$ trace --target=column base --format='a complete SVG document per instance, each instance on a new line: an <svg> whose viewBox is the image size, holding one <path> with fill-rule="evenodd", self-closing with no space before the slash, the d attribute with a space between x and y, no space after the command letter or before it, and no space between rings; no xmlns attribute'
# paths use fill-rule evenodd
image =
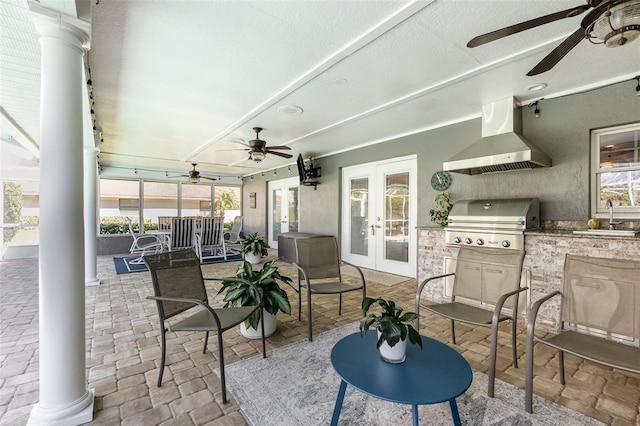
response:
<svg viewBox="0 0 640 426"><path fill-rule="evenodd" d="M40 407L39 403L34 406L32 410L28 421L27 426L76 426L91 422L93 419L94 399L95 389L90 389L83 397L76 401L70 406L53 409L47 409Z"/></svg>
<svg viewBox="0 0 640 426"><path fill-rule="evenodd" d="M85 287L94 286L96 286L100 285L100 280L97 278L94 278L90 279L85 279Z"/></svg>

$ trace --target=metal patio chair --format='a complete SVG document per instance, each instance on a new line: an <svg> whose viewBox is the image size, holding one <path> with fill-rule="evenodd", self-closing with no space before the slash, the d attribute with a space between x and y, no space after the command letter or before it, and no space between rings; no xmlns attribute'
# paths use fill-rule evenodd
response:
<svg viewBox="0 0 640 426"><path fill-rule="evenodd" d="M341 315L342 303L342 293L361 290L363 300L366 296L366 284L364 276L360 268L352 264L340 260L336 238L332 236L324 236L307 239L296 239L297 263L292 263L298 270L298 293L299 305L298 320L301 320L302 298L302 289L307 290L308 340L312 342L312 309L311 296L318 294L339 294L339 310L337 314ZM361 281L359 285L350 284L342 280L341 265L349 265L358 272ZM305 285L301 284L303 280Z"/></svg>
<svg viewBox="0 0 640 426"><path fill-rule="evenodd" d="M203 278L199 260L192 248L144 256L144 261L150 270L153 284L154 296L148 296L147 299L155 300L159 317L161 344L161 362L157 385L161 387L166 358L166 332L205 332L203 353L206 353L207 345L210 332L217 332L218 355L223 404L227 401L225 382L223 340L222 336L225 331L237 326L258 309L261 316L263 303L262 295L252 283L238 278ZM221 308L212 308L209 304L204 280L223 280L243 282L254 289L260 300L259 304L252 306ZM263 321L260 321L262 328L262 348L263 358L266 358L266 352Z"/></svg>
<svg viewBox="0 0 640 426"><path fill-rule="evenodd" d="M196 249L196 244L195 236L196 232L196 219L192 218L187 218L173 217L171 220L171 230L169 238L169 251L170 251L186 248Z"/></svg>
<svg viewBox="0 0 640 426"><path fill-rule="evenodd" d="M196 234L196 252L201 262L206 259L221 258L225 260L227 259L227 253L225 247L225 241L223 237L224 223L224 217L220 216L221 217L206 217L201 219L201 225L200 232ZM211 254L204 254L208 248Z"/></svg>
<svg viewBox="0 0 640 426"><path fill-rule="evenodd" d="M236 216L234 219L232 229L224 232L224 239L227 244L238 244L241 231L242 231L243 221L243 216Z"/></svg>
<svg viewBox="0 0 640 426"><path fill-rule="evenodd" d="M512 344L513 366L517 368L516 334L517 324L518 300L520 292L527 290L527 287L520 287L522 267L525 252L520 250L508 250L492 248L480 248L461 246L458 254L455 272L428 278L421 283L416 295L416 313L420 314L421 307L451 320L452 343L456 345L455 321L491 328L490 366L488 376L488 396L493 398L496 367L498 324L503 321L512 321ZM431 280L454 276L451 303L426 305L421 301L421 292ZM416 322L416 329L419 330L419 316Z"/></svg>
<svg viewBox="0 0 640 426"><path fill-rule="evenodd" d="M130 264L142 264L144 255L155 253L162 251L163 245L160 239L155 235L140 233L142 234L136 234L133 229L133 225L131 219L127 217L129 232L133 239L130 249L131 254L139 257L127 262Z"/></svg>

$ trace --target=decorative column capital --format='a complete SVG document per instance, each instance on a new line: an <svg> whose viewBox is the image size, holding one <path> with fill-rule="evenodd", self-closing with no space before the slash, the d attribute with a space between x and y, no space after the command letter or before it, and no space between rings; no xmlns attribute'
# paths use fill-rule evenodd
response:
<svg viewBox="0 0 640 426"><path fill-rule="evenodd" d="M45 39L56 39L63 42L76 49L81 53L90 48L90 39L91 23L81 19L41 6L40 3L33 0L28 0L29 9L36 29L41 36L40 41L42 44Z"/></svg>

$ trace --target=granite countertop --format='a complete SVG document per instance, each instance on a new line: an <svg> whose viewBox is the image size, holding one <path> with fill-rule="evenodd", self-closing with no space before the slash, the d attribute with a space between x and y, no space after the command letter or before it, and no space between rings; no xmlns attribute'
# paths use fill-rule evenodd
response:
<svg viewBox="0 0 640 426"><path fill-rule="evenodd" d="M634 240L640 239L640 234L638 234L634 237L630 236L608 235L596 235L574 234L572 229L534 229L525 231L525 235L553 236L564 237L586 238L609 239Z"/></svg>

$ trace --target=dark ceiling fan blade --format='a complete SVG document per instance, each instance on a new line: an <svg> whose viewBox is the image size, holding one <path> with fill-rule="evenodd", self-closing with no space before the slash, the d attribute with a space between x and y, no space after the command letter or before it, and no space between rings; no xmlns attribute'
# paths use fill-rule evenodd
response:
<svg viewBox="0 0 640 426"><path fill-rule="evenodd" d="M291 148L287 146L268 146L264 147L270 150L291 150Z"/></svg>
<svg viewBox="0 0 640 426"><path fill-rule="evenodd" d="M269 149L265 150L266 153L276 155L285 158L292 158L292 155L275 151L270 151L272 150Z"/></svg>
<svg viewBox="0 0 640 426"><path fill-rule="evenodd" d="M206 176L199 176L199 178L214 181L218 180L217 178Z"/></svg>
<svg viewBox="0 0 640 426"><path fill-rule="evenodd" d="M475 37L467 43L467 47L471 48L479 46L513 34L562 19L577 16L592 7L589 5L582 5L573 8L547 15L497 30L481 35Z"/></svg>
<svg viewBox="0 0 640 426"><path fill-rule="evenodd" d="M585 33L583 28L578 28L575 32L566 39L544 58L532 69L525 75L532 76L546 72L552 68L567 54L580 43L579 42L585 38Z"/></svg>

